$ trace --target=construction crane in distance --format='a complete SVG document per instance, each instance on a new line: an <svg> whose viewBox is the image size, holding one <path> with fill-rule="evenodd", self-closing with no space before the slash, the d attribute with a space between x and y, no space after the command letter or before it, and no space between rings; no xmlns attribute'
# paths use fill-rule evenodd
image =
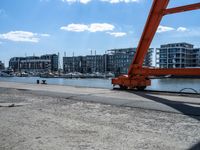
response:
<svg viewBox="0 0 200 150"><path fill-rule="evenodd" d="M130 89L135 88L139 90L144 90L146 87L151 85L151 80L148 78L151 76L172 75L196 76L200 76L200 68L173 68L171 69L143 67L143 62L151 43L159 25L163 17L163 16L171 14L200 9L200 3L197 3L184 6L181 6L173 8L167 8L168 5L170 0L154 0L147 20L141 37L133 60L129 68L128 75L122 75L116 78L113 78L112 81L113 86L118 85L121 89L125 89L130 88Z"/></svg>

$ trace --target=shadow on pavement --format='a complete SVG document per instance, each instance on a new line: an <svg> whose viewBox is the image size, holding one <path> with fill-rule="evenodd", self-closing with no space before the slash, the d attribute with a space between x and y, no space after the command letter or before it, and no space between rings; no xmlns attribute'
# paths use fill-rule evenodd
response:
<svg viewBox="0 0 200 150"><path fill-rule="evenodd" d="M198 143L194 145L190 148L187 150L200 150L200 142L198 142Z"/></svg>
<svg viewBox="0 0 200 150"><path fill-rule="evenodd" d="M200 107L190 106L183 103L185 102L176 101L172 101L168 99L158 97L150 95L148 95L148 94L144 92L133 91L129 91L127 92L135 94L137 95L148 99L156 102L164 104L177 110L185 115L187 115L199 121L200 121ZM187 150L200 150L200 141L194 145Z"/></svg>
<svg viewBox="0 0 200 150"><path fill-rule="evenodd" d="M187 105L183 102L177 101L172 100L158 97L151 95L148 94L150 93L135 91L130 90L126 91L126 92L134 94L150 100L163 104L175 109L183 114L195 119L199 121L200 121L200 107L198 107ZM199 142L193 145L192 147L188 148L188 150L200 150L200 140ZM191 103L189 104L194 104L199 105L199 103Z"/></svg>
<svg viewBox="0 0 200 150"><path fill-rule="evenodd" d="M147 94L146 92L131 91L127 91L127 92L135 94L142 97L156 102L161 103L170 107L177 110L178 111L185 115L188 115L193 118L199 121L200 121L200 107L198 107L187 105L183 102L177 101L172 100L174 101L172 101L169 99L162 98ZM193 103L192 103L190 104L195 104Z"/></svg>

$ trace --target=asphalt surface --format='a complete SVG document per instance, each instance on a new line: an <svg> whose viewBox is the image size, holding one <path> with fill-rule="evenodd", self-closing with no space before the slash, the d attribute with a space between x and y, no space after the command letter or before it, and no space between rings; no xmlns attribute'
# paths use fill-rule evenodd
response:
<svg viewBox="0 0 200 150"><path fill-rule="evenodd" d="M96 88L92 88L74 87L70 86L50 85L43 85L19 83L5 82L0 82L0 87L18 89L23 91L30 92L37 94L45 95L50 96L63 97L67 99L69 98L73 100L92 102L96 102L99 103L119 106L123 106L137 108L147 109L161 111L169 112L178 113L189 115L200 116L200 95L187 95L183 96L178 93L173 93L151 92L141 92L128 90L128 91L113 90Z"/></svg>
<svg viewBox="0 0 200 150"><path fill-rule="evenodd" d="M183 96L173 93L142 92L132 91L125 91L91 88L72 87L68 86L44 85L0 82L0 150L6 150L49 149L56 149L60 150L71 149L79 150L86 149L113 149L117 150L126 149L144 149L161 150L165 149L170 150L179 149L200 150L200 99L198 95L189 95Z"/></svg>

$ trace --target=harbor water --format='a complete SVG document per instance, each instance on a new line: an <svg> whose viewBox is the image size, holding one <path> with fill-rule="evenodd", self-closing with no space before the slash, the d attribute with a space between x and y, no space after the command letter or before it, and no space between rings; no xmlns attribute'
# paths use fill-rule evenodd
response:
<svg viewBox="0 0 200 150"><path fill-rule="evenodd" d="M72 86L87 87L103 88L112 89L113 87L111 83L111 79L74 79L54 78L48 78L30 77L0 77L0 81L13 82L27 83L36 84L36 81L39 80L46 80L47 84L64 85ZM196 92L200 93L200 79L182 79L168 78L166 79L153 79L152 81L152 85L147 88L148 90L165 91L174 91L178 92L185 88L184 92Z"/></svg>

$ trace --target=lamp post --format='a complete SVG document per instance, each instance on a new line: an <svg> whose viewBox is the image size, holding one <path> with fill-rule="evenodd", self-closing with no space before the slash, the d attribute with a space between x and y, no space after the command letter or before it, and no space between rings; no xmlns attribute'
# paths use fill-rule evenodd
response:
<svg viewBox="0 0 200 150"><path fill-rule="evenodd" d="M107 55L105 50L105 58L104 56L105 60L105 75L107 72Z"/></svg>

